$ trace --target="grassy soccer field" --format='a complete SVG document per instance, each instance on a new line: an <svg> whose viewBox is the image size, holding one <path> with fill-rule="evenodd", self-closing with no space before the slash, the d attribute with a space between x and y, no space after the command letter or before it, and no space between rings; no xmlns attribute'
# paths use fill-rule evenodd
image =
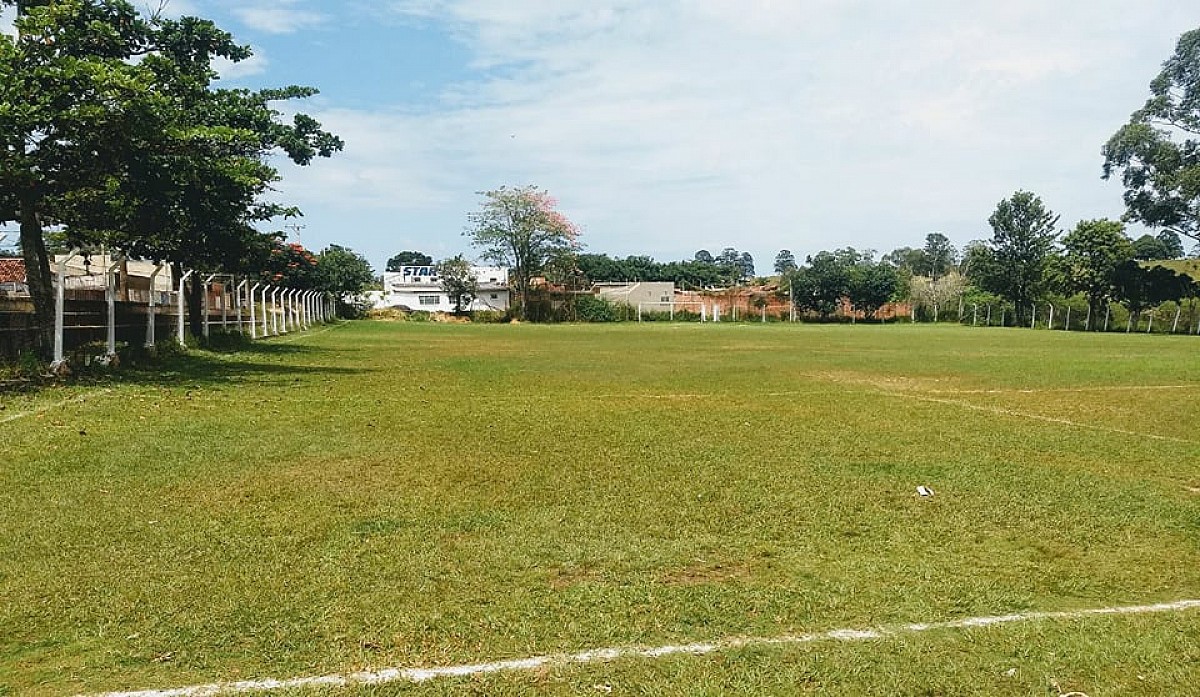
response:
<svg viewBox="0 0 1200 697"><path fill-rule="evenodd" d="M1195 337L1107 335L956 327L731 325L507 326L353 323L232 354L193 356L170 372L0 399L0 695L61 695L182 686L216 681L324 675L367 668L441 666L587 650L865 629L1031 611L1064 611L1200 598L1200 341ZM286 694L736 694L1043 694L1081 689L1091 695L1185 694L1200 683L1200 609L1160 614L1036 620L982 628L939 629L867 640L747 647L696 656L638 658L467 678Z"/></svg>

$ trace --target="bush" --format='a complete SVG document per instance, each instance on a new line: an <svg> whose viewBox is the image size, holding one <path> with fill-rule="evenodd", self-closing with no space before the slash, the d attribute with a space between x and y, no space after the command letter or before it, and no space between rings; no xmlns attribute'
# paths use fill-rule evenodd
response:
<svg viewBox="0 0 1200 697"><path fill-rule="evenodd" d="M593 295L581 295L575 299L575 313L579 322L612 322L619 321L619 312L614 303L604 298Z"/></svg>
<svg viewBox="0 0 1200 697"><path fill-rule="evenodd" d="M507 313L494 310L481 310L470 313L472 322L492 324L504 323L509 321Z"/></svg>
<svg viewBox="0 0 1200 697"><path fill-rule="evenodd" d="M8 383L19 384L40 378L46 371L46 366L32 351L22 351L12 363L0 362L0 391L13 387Z"/></svg>

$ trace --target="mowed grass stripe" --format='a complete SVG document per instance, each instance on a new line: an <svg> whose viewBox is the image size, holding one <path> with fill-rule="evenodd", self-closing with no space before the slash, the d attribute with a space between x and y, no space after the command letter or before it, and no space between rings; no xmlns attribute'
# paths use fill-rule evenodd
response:
<svg viewBox="0 0 1200 697"><path fill-rule="evenodd" d="M614 646L802 633L815 626L875 626L1035 609L1151 602L1186 597L1199 586L1195 447L983 415L952 405L883 399L869 385L832 383L820 376L835 374L962 388L1061 386L1070 374L1094 386L1105 363L1115 386L1176 382L1197 366L1191 344L1080 336L1075 345L1044 333L916 327L481 327L361 323L285 345L267 344L241 354L197 359L170 379L129 385L140 401L103 400L69 408L89 435L32 421L15 422L1 448L0 521L0 683L21 694L56 694L256 676L338 673L367 665L448 665ZM1103 391L1090 400L1117 415L1145 407ZM701 399L595 398L596 395L710 395ZM1140 362L1112 360L1124 347L1143 356ZM933 501L915 496L917 483L935 487Z"/></svg>

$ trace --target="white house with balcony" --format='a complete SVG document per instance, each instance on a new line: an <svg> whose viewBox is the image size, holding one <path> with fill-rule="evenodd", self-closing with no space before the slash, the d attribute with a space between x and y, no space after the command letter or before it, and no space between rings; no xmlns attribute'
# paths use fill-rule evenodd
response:
<svg viewBox="0 0 1200 697"><path fill-rule="evenodd" d="M376 308L395 308L434 312L453 312L455 308L451 298L441 287L441 280L435 266L404 266L397 272L388 272L383 275L383 292L373 294ZM477 296L468 309L472 311L494 310L504 312L509 306L508 269L503 267L481 266L472 266L471 271L478 284Z"/></svg>

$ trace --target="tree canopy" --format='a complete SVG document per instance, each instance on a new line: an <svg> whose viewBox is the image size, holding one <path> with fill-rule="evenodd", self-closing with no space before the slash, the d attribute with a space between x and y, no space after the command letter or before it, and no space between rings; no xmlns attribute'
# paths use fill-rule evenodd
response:
<svg viewBox="0 0 1200 697"><path fill-rule="evenodd" d="M1128 219L1156 228L1166 228L1200 241L1200 28L1181 35L1173 54L1150 84L1150 97L1109 140L1104 147L1104 177L1120 176L1126 190L1124 196Z"/></svg>
<svg viewBox="0 0 1200 697"><path fill-rule="evenodd" d="M0 211L0 220L19 220L30 289L38 321L45 333L52 319L51 282L44 224L57 225L66 244L88 248L102 246L136 256L209 271L246 272L262 268L278 236L258 231L256 224L299 211L262 199L279 175L267 158L277 152L302 165L341 149L342 142L310 117L299 113L286 123L271 103L314 95L317 90L301 87L256 91L213 88L213 60L243 61L251 53L206 19L142 17L124 0L64 0L50 3L17 2L16 37L0 36ZM189 294L193 311L199 304L199 282L193 282Z"/></svg>
<svg viewBox="0 0 1200 697"><path fill-rule="evenodd" d="M402 251L388 259L386 266L386 271L392 273L399 272L404 266L429 266L433 265L433 258L426 254L416 251Z"/></svg>
<svg viewBox="0 0 1200 697"><path fill-rule="evenodd" d="M993 230L993 238L972 250L971 266L976 281L985 290L994 293L1012 303L1019 319L1030 310L1030 305L1046 290L1047 266L1058 234L1056 228L1059 217L1046 208L1040 197L1028 191L1019 191L999 203L988 221Z"/></svg>
<svg viewBox="0 0 1200 697"><path fill-rule="evenodd" d="M503 186L495 190L478 192L483 199L479 210L469 215L469 226L465 233L476 247L480 248L485 259L512 268L511 278L520 301L518 311L524 319L529 305L529 295L533 278L542 273L551 259L578 251L579 228L556 208L558 202L545 191L532 185L517 187Z"/></svg>
<svg viewBox="0 0 1200 697"><path fill-rule="evenodd" d="M1092 311L1097 314L1102 304L1114 296L1118 269L1132 258L1135 250L1126 236L1123 223L1107 220L1080 221L1080 223L1061 240L1065 251L1065 272L1069 290L1083 293L1087 298Z"/></svg>

